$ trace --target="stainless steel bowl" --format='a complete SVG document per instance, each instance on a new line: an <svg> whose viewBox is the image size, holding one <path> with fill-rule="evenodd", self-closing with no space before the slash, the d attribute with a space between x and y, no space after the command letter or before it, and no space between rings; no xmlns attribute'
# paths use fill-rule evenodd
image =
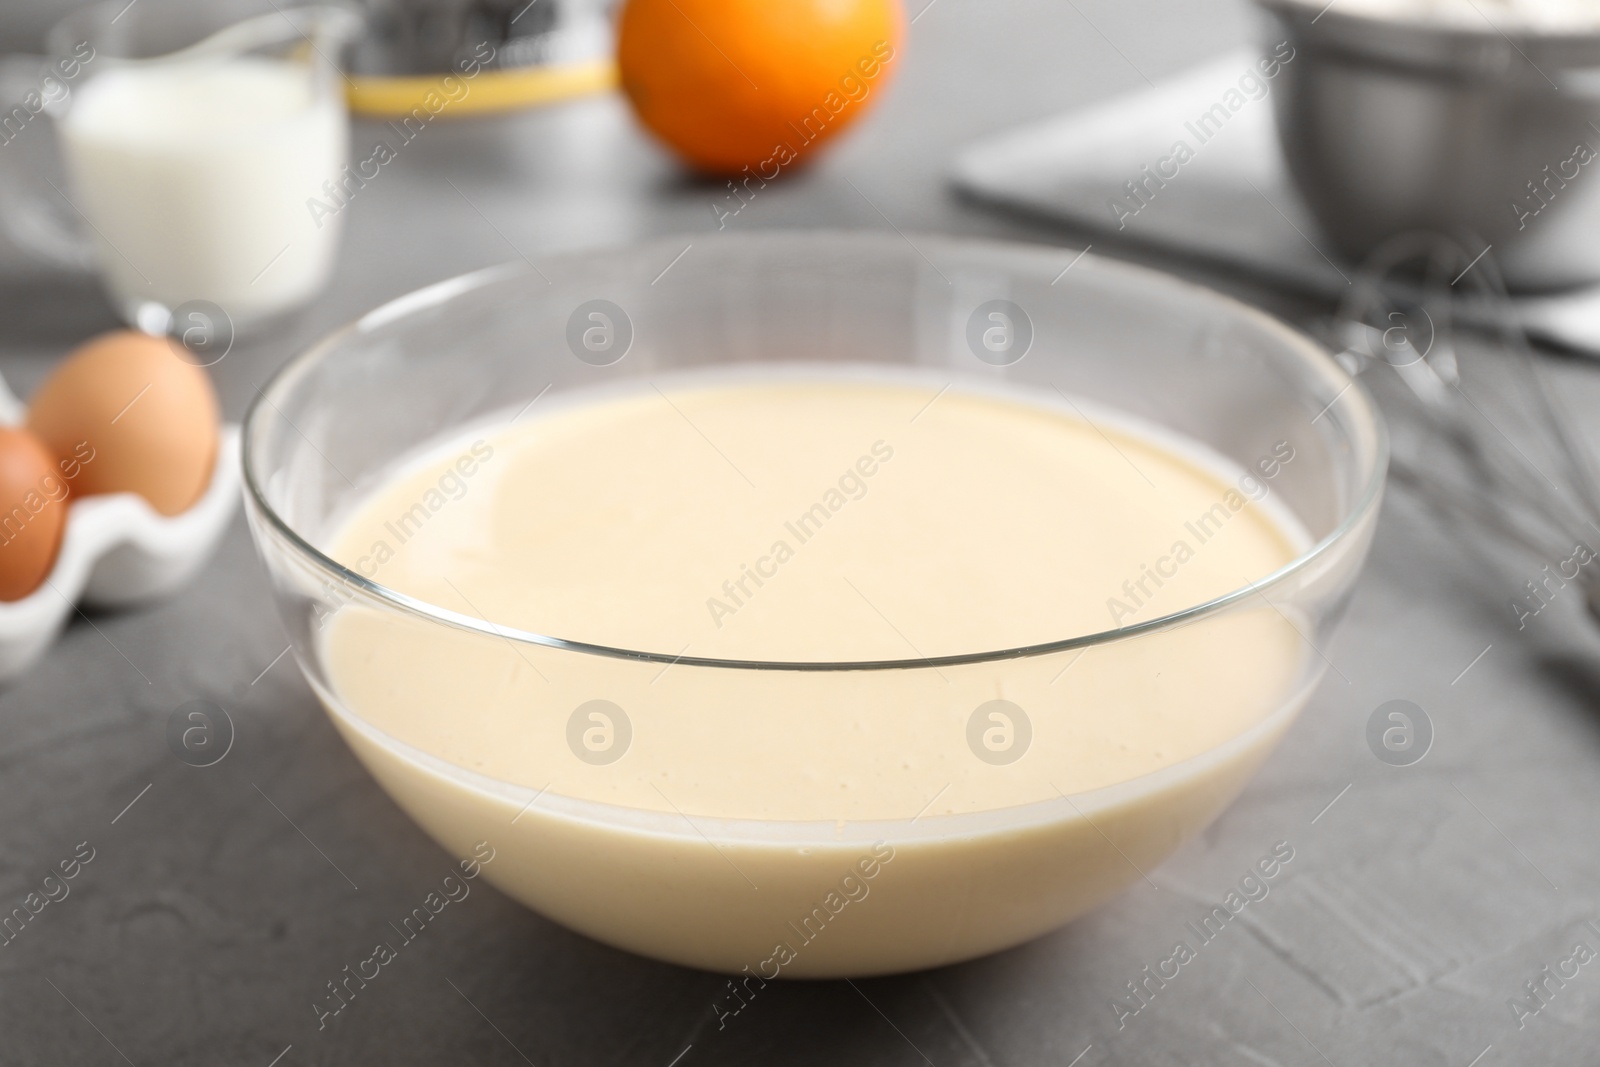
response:
<svg viewBox="0 0 1600 1067"><path fill-rule="evenodd" d="M1472 248L1491 246L1508 285L1518 289L1552 289L1600 280L1600 162L1600 32L1557 34L1497 26L1487 19L1449 24L1367 16L1316 0L1257 0L1297 51L1275 95L1277 120L1288 169L1332 246L1355 261L1398 233L1421 230L1444 233Z"/></svg>

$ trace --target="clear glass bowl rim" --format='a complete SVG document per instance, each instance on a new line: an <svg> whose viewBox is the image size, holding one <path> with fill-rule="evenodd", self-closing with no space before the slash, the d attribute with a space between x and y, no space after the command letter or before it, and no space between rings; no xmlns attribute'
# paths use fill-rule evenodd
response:
<svg viewBox="0 0 1600 1067"><path fill-rule="evenodd" d="M300 535L269 502L256 472L256 422L279 409L271 397L339 349L343 342L425 309L434 309L459 296L516 278L539 276L532 264L514 261L459 275L397 297L328 334L280 366L254 396L243 419L242 464L246 493L274 533L285 540L302 560L324 576L413 616L458 629L521 643L589 655L653 663L717 669L789 671L882 671L935 669L1051 655L1170 629L1219 613L1252 596L1260 595L1307 569L1355 534L1381 499L1389 456L1388 430L1371 396L1360 382L1346 373L1321 345L1276 317L1209 288L1157 270L1089 253L1074 268L1124 275L1140 284L1203 298L1281 339L1283 356L1294 356L1345 383L1329 407L1348 401L1357 429L1372 433L1373 446L1359 493L1335 529L1285 565L1258 580L1188 608L1127 626L1023 646L931 657L849 661L793 661L728 659L626 649L521 630L442 608L369 579L337 562ZM1011 258L1019 268L1032 262L1051 271L1060 251L1052 246L918 234L914 248L983 253ZM905 244L900 238L868 231L768 230L750 234L722 235L723 243L777 243L799 237L807 246L831 237L851 246L874 242L885 248ZM556 260L673 246L683 239L668 236L625 247L610 246L566 252L548 258Z"/></svg>

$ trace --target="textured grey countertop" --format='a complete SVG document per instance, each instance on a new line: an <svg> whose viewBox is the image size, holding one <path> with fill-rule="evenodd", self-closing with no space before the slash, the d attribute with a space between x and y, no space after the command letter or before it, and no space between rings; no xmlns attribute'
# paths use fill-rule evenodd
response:
<svg viewBox="0 0 1600 1067"><path fill-rule="evenodd" d="M428 931L328 1029L319 1032L311 1002L391 917L409 910L436 882L446 857L378 790L339 740L295 668L241 518L190 589L148 610L78 619L35 671L0 694L0 909L18 904L84 841L94 852L70 888L0 951L0 1062L24 1064L628 1064L683 1067L754 1062L992 1065L1391 1063L1446 1067L1600 1063L1600 965L1580 967L1521 1028L1507 1002L1583 943L1600 950L1600 640L1572 591L1518 632L1506 603L1545 561L1509 556L1397 491L1390 494L1371 562L1330 656L1337 668L1243 797L1208 831L1100 912L1016 951L934 972L884 980L774 985L720 1032L711 1008L723 980L635 958L564 931L482 886ZM936 1L913 24L898 81L879 110L815 169L766 190L731 226L899 227L1071 244L1073 237L964 206L948 193L942 175L951 153L974 137L1127 89L1236 46L1254 33L1244 6L1219 0ZM673 232L714 241L716 187L687 179L636 131L620 101L608 97L523 115L433 126L354 201L339 275L314 307L284 329L240 346L215 368L228 416L238 419L256 384L310 339L384 300L452 274L511 258ZM0 279L0 371L24 394L66 348L112 321L92 286L11 266ZM1296 850L1283 875L1120 1031L1112 1002L1279 840ZM170 710L195 697L222 703L238 728L232 752L212 768L187 767L169 752L164 735ZM1391 698L1420 704L1437 730L1429 757L1405 769L1377 761L1364 740L1368 715ZM1552 360L1550 369L1592 432L1600 406L1600 367ZM29 48L62 4L29 0L0 12L0 45ZM1315 312L1199 274L1293 317Z"/></svg>

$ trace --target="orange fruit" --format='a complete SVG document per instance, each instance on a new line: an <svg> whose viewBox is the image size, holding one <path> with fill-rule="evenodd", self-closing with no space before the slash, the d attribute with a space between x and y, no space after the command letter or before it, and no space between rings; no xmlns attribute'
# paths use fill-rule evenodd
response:
<svg viewBox="0 0 1600 1067"><path fill-rule="evenodd" d="M719 175L754 174L767 181L806 158L859 118L880 94L898 64L903 27L899 0L627 0L619 19L618 60L622 86L643 124L696 168Z"/></svg>

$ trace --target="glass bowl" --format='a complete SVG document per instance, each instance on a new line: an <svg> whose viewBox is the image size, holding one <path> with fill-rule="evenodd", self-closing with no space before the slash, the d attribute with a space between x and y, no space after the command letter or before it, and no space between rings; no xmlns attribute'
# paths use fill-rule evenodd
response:
<svg viewBox="0 0 1600 1067"><path fill-rule="evenodd" d="M563 255L455 278L387 304L291 360L261 392L243 427L248 519L301 668L349 745L395 802L468 869L549 918L606 943L659 959L764 980L882 974L946 964L1016 945L1080 915L1142 876L1229 804L1291 723L1328 664L1324 652L1370 544L1384 482L1388 439L1370 397L1315 343L1270 317L1212 292L1146 269L1042 247L868 233L766 233ZM1240 489L1262 487L1304 540L1289 564L1178 612L1016 647L981 647L893 660L760 662L699 657L682 647L622 648L512 628L463 605L428 604L378 582L366 557L342 566L327 551L345 518L408 457L568 398L765 368L796 368L813 377L888 372L959 390L1009 389L1164 428L1244 471ZM1155 769L1118 774L1118 753L1154 744ZM692 768L671 765L665 741L712 753ZM343 669L355 634L369 668L360 678ZM913 747L927 756L916 775L896 777ZM954 506L934 521L982 521ZM810 790L806 806L788 808L783 798Z"/></svg>

